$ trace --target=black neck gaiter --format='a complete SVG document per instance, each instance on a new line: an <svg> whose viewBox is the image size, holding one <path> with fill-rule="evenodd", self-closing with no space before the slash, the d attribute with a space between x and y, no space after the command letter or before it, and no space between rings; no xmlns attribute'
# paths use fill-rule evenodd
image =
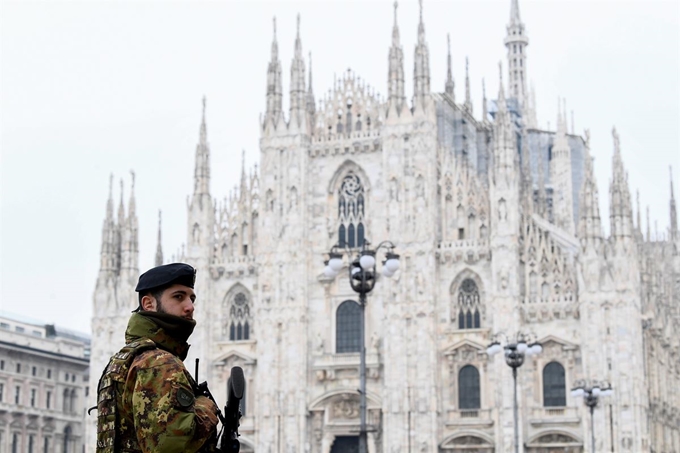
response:
<svg viewBox="0 0 680 453"><path fill-rule="evenodd" d="M141 311L137 313L149 319L165 331L166 334L179 342L186 343L189 337L193 332L196 325L196 321L183 318L165 313L152 312L148 311Z"/></svg>

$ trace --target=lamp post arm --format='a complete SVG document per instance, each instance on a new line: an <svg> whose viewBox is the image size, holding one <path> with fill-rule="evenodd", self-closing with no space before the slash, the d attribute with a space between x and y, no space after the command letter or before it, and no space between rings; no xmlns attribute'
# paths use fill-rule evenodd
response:
<svg viewBox="0 0 680 453"><path fill-rule="evenodd" d="M385 240L378 244L378 245L375 249L376 254L378 250L382 248L386 248L393 249L397 247L390 241L389 240Z"/></svg>

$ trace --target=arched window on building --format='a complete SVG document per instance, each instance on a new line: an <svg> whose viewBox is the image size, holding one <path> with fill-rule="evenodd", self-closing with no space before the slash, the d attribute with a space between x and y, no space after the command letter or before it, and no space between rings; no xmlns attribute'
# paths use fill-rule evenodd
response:
<svg viewBox="0 0 680 453"><path fill-rule="evenodd" d="M343 179L338 192L338 242L340 247L347 247L354 248L363 246L365 230L364 223L364 189L360 179L354 172L349 172Z"/></svg>
<svg viewBox="0 0 680 453"><path fill-rule="evenodd" d="M543 368L543 401L545 407L562 407L566 406L566 396L565 373L564 367L559 362L550 362Z"/></svg>
<svg viewBox="0 0 680 453"><path fill-rule="evenodd" d="M467 329L480 328L481 321L480 310L480 297L477 285L472 279L468 278L463 280L459 288L457 297L458 329Z"/></svg>
<svg viewBox="0 0 680 453"><path fill-rule="evenodd" d="M229 317L228 321L229 325L229 340L234 341L249 340L252 326L252 320L250 302L244 292L240 291L234 294L229 303Z"/></svg>
<svg viewBox="0 0 680 453"><path fill-rule="evenodd" d="M459 410L472 409L478 409L481 407L480 392L480 377L477 368L471 365L467 365L459 370L458 380Z"/></svg>
<svg viewBox="0 0 680 453"><path fill-rule="evenodd" d="M77 403L76 390L72 389L69 396L69 408L71 413L75 413L76 411L76 401Z"/></svg>
<svg viewBox="0 0 680 453"><path fill-rule="evenodd" d="M359 352L360 348L361 340L360 336L361 308L355 301L347 300L340 304L336 313L336 353L343 353Z"/></svg>
<svg viewBox="0 0 680 453"><path fill-rule="evenodd" d="M65 453L73 453L71 448L70 447L72 443L72 430L70 426L68 426L64 429L63 436L63 447L62 452Z"/></svg>
<svg viewBox="0 0 680 453"><path fill-rule="evenodd" d="M63 393L63 399L62 412L64 413L68 413L69 409L69 405L70 397L69 389L65 389Z"/></svg>

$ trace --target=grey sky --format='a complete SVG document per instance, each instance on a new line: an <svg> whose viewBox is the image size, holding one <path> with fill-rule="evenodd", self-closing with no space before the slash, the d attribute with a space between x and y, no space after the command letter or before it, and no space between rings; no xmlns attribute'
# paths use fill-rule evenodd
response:
<svg viewBox="0 0 680 453"><path fill-rule="evenodd" d="M124 177L126 207L130 188L130 168L137 173L136 195L140 229L140 271L153 265L158 208L163 210L163 247L167 258L186 240L186 197L192 191L193 157L198 135L202 95L207 95L207 126L212 155L212 194L222 198L238 181L242 148L249 168L259 160L259 116L265 105L266 72L272 36L272 17L276 15L286 106L297 13L301 13L301 34L304 53L312 52L314 88L317 99L333 85L333 77L349 67L384 95L393 14L392 1L244 2L56 2L3 2L1 18L1 177L0 308L89 332L92 295L99 266L100 236L108 190L109 173L115 174L114 195L117 205L120 194L118 179ZM639 187L643 208L648 204L661 235L669 224L669 165L673 165L677 197L680 183L680 3L673 1L519 1L528 36L528 76L535 82L539 125L555 127L558 96L566 97L568 110L574 110L577 133L590 127L603 219L608 230L608 185L611 173L612 125L617 125L633 197ZM464 99L464 57L469 56L475 115L481 114L481 78L486 78L487 96L494 99L498 89L498 60L506 61L503 43L511 0L425 1L424 14L433 89L443 91L446 71L446 33L450 33L457 100ZM413 90L413 51L417 35L418 2L399 2L398 19L404 51L407 95Z"/></svg>

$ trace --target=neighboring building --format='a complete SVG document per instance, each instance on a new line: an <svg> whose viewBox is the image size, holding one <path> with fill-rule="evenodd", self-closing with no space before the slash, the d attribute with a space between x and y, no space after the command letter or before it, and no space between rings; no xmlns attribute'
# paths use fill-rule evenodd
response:
<svg viewBox="0 0 680 453"><path fill-rule="evenodd" d="M306 78L299 27L291 69L289 114L282 112L283 89L276 37L272 44L261 136L260 171L242 172L239 189L224 201L210 193L210 156L204 110L195 157L194 190L188 204L187 249L179 259L197 267L198 321L188 362L202 357L201 370L219 401L225 402L229 367L242 365L247 379L246 413L241 426L243 451L336 453L355 441L359 424L359 344L357 299L343 274L331 280L321 272L326 254L334 244L355 248L366 239L395 241L402 265L393 279L380 281L369 297L366 316L370 452L513 452L513 393L511 371L501 357L487 357L486 348L498 332L532 332L543 345L543 354L529 359L519 371L520 442L527 453L590 452L590 417L582 402L569 396L569 388L580 378L610 381L616 394L595 410L596 452L680 452L680 239L672 187L670 203L671 226L665 239L642 233L639 206L636 223L617 133L613 132L613 172L610 187L610 236L604 237L588 137L567 132L566 112L559 108L556 131L538 130L533 97L527 94L527 39L517 0L513 0L507 30L508 78L495 101L484 100L481 115L474 117L468 87L463 103L455 100L450 64L444 92L431 91L428 49L421 15L414 59L414 98L408 103L404 95L405 73L396 14L388 62L388 97L384 101L349 71L338 80L329 96L317 102ZM108 359L121 345L130 310L138 305L134 288L139 274L137 224L133 192L127 210L121 200L116 219L110 194L102 232L101 266L94 295L91 389ZM164 263L159 243L156 264Z"/></svg>
<svg viewBox="0 0 680 453"><path fill-rule="evenodd" d="M88 394L90 339L87 335L5 313L0 311L0 453L79 453L84 450L85 416L85 405Z"/></svg>

